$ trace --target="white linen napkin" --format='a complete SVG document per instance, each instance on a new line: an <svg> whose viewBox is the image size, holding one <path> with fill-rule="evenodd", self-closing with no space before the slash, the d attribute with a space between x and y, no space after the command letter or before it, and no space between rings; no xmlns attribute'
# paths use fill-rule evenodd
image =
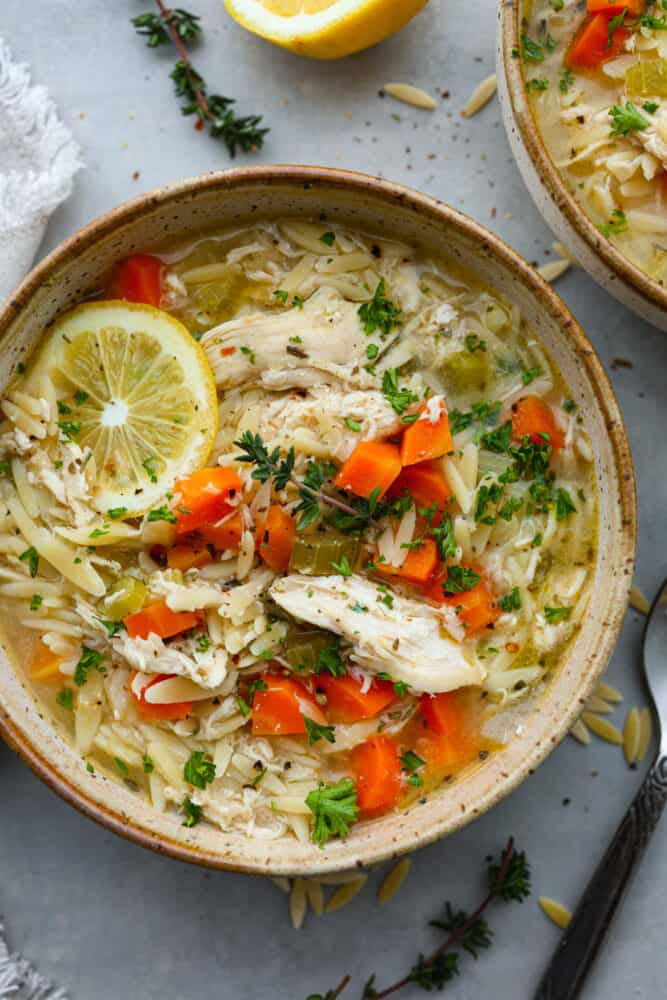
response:
<svg viewBox="0 0 667 1000"><path fill-rule="evenodd" d="M73 176L82 165L79 150L69 131L61 121L46 88L31 85L29 69L26 65L12 62L8 46L0 39L0 301L8 295L29 269L40 243L50 214L71 193Z"/></svg>
<svg viewBox="0 0 667 1000"><path fill-rule="evenodd" d="M79 150L69 131L61 122L46 89L40 86L32 86L27 65L13 63L7 46L0 37L0 302L8 295L29 269L39 246L50 214L71 192L73 176L81 166ZM66 993L49 982L25 959L8 951L3 924L0 919L0 1000L67 1000Z"/></svg>

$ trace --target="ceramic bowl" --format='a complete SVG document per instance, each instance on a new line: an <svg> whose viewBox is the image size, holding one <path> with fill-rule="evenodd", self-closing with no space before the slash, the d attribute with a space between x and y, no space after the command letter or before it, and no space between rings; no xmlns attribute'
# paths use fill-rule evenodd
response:
<svg viewBox="0 0 667 1000"><path fill-rule="evenodd" d="M157 249L166 238L187 237L209 227L230 227L272 217L322 218L419 245L460 263L519 307L557 363L571 389L593 443L600 510L600 534L590 608L560 670L538 697L521 704L518 734L516 715L499 718L511 740L478 769L430 795L425 803L355 826L347 841L331 841L324 849L291 839L261 841L224 833L205 824L187 830L176 815L161 814L122 784L90 772L38 703L20 671L0 651L0 733L42 779L71 804L108 828L140 844L190 862L255 873L317 873L370 864L419 847L456 830L496 804L530 774L567 733L611 655L625 610L632 576L635 539L635 503L632 461L619 409L600 362L584 334L555 293L524 260L478 224L432 198L372 177L316 167L268 166L202 175L139 197L102 216L63 243L31 272L0 312L0 388L4 389L15 360L37 343L45 327L55 316L97 288L113 263L133 251Z"/></svg>
<svg viewBox="0 0 667 1000"><path fill-rule="evenodd" d="M608 292L639 315L661 329L667 330L667 290L634 264L603 236L567 188L546 147L532 112L525 82L521 59L513 58L512 53L521 50L523 0L501 0L498 6L498 20L496 64L499 96L503 120L511 149L525 184L539 212L560 241L564 244L582 267Z"/></svg>

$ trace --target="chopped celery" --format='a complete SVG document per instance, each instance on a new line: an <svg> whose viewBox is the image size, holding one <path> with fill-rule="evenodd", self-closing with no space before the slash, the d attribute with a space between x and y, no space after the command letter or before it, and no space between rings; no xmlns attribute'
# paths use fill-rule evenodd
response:
<svg viewBox="0 0 667 1000"><path fill-rule="evenodd" d="M102 602L105 617L115 621L120 621L130 614L137 612L143 607L147 594L147 588L142 582L131 576L123 576L113 585Z"/></svg>
<svg viewBox="0 0 667 1000"><path fill-rule="evenodd" d="M635 97L654 97L667 98L667 60L660 58L655 59L641 59L626 71L625 78L625 85L627 94L630 98Z"/></svg>
<svg viewBox="0 0 667 1000"><path fill-rule="evenodd" d="M441 372L443 378L452 388L464 392L473 389L479 390L483 389L490 375L489 364L485 352L479 351L472 353L467 350L462 350L449 355L442 364Z"/></svg>
<svg viewBox="0 0 667 1000"><path fill-rule="evenodd" d="M242 300L246 280L240 272L230 268L224 275L215 280L197 287L192 298L197 311L203 312L216 324L226 321L235 315Z"/></svg>
<svg viewBox="0 0 667 1000"><path fill-rule="evenodd" d="M290 571L314 575L332 575L340 572L341 564L353 568L357 559L359 548L359 538L345 535L327 527L310 535L297 535L292 550L289 566Z"/></svg>

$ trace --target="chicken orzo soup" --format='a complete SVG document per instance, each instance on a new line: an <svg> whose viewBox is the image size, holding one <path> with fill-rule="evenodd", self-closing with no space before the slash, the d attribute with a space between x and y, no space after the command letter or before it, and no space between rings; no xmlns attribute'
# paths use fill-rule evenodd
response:
<svg viewBox="0 0 667 1000"><path fill-rule="evenodd" d="M667 278L667 16L661 5L632 0L626 4L597 0L537 0L526 5L520 53L534 117L550 154L567 187L604 236L642 270L662 285Z"/></svg>
<svg viewBox="0 0 667 1000"><path fill-rule="evenodd" d="M325 225L287 221L221 234L122 261L99 296L61 316L46 332L37 353L17 369L4 398L0 594L8 646L85 761L148 797L156 809L176 811L186 826L206 822L255 837L295 836L321 843L347 833L354 822L403 807L494 754L487 724L499 707L522 698L555 671L585 612L596 542L596 500L591 447L574 402L553 363L516 309L452 265L401 245Z"/></svg>

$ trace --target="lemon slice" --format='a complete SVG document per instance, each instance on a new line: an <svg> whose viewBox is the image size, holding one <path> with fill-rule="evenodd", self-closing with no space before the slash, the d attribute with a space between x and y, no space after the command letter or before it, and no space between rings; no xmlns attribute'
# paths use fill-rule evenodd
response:
<svg viewBox="0 0 667 1000"><path fill-rule="evenodd" d="M324 59L340 58L373 45L399 30L426 5L427 0L225 0L225 6L232 17L245 28L276 44L302 55Z"/></svg>
<svg viewBox="0 0 667 1000"><path fill-rule="evenodd" d="M115 301L82 304L56 321L31 371L28 391L47 375L55 386L61 434L92 453L95 461L95 484L92 505L101 512L118 509L117 517L136 515L150 507L172 487L176 479L205 465L218 427L216 387L205 353L183 325L161 310L146 305Z"/></svg>

